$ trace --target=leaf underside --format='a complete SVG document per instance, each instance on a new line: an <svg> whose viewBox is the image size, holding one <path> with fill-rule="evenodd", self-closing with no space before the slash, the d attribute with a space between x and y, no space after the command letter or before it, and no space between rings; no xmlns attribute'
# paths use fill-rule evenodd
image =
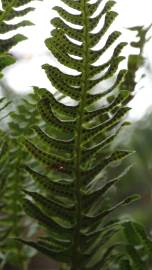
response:
<svg viewBox="0 0 152 270"><path fill-rule="evenodd" d="M66 7L53 7L58 14L51 22L54 27L51 37L45 41L46 46L57 59L59 63L75 72L64 73L61 69L46 63L43 67L52 85L64 99L58 100L56 96L45 89L34 87L35 91L40 97L38 108L44 122L43 127L34 126L36 139L30 140L25 139L25 146L40 164L41 170L34 170L26 165L26 169L42 192L26 192L27 197L24 202L24 208L30 216L38 220L40 224L46 228L46 237L40 238L37 242L27 241L22 241L60 262L65 262L74 270L87 270L107 269L107 261L117 248L108 244L117 231L118 222L112 223L106 223L108 216L119 207L130 203L138 197L132 196L112 206L104 202L108 191L124 177L121 175L101 182L103 173L112 164L117 165L123 159L131 155L130 151L121 149L111 150L111 145L122 126L126 124L123 120L129 110L127 104L132 98L131 91L121 88L128 70L119 70L119 65L124 58L120 53L126 44L122 42L117 44L110 59L100 65L95 64L102 57L120 36L120 32L115 31L108 36L107 40L99 50L94 48L105 35L118 14L111 9L116 2L108 0L103 7L99 0L92 4L88 1L82 1L62 0ZM113 84L107 90L94 91L97 87L102 88L101 83L115 77ZM95 28L102 20L101 26L97 33ZM69 98L73 102L66 102L64 98ZM94 13L102 7L98 15ZM68 7L74 10L71 14Z"/></svg>

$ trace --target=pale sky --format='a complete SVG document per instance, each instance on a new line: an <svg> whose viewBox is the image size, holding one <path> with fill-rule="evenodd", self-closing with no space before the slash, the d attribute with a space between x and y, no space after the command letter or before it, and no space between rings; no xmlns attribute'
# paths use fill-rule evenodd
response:
<svg viewBox="0 0 152 270"><path fill-rule="evenodd" d="M50 19L56 14L51 10L53 6L58 4L59 0L54 1L50 0L44 0L41 2L36 2L32 5L36 7L36 11L29 14L28 17L35 25L30 27L22 28L20 32L24 33L28 38L28 40L23 42L15 47L12 51L15 55L19 56L20 60L13 68L7 68L6 72L5 77L8 81L9 85L18 92L26 92L30 90L32 85L38 85L41 87L46 87L51 90L52 88L44 72L41 68L41 64L48 63L55 64L54 59L52 58L44 44L45 39L50 36L51 27L50 23ZM125 28L137 25L144 25L146 26L152 22L152 18L151 14L152 8L152 0L116 0L117 4L114 9L120 13L115 23L115 29L120 28L123 32L123 37L124 41L132 40L134 37L134 35L129 35ZM131 104L132 108L133 108L130 114L131 117L136 119L141 117L149 106L152 105L152 84L145 82L145 87L137 92L135 97ZM146 45L145 55L152 59L152 42Z"/></svg>

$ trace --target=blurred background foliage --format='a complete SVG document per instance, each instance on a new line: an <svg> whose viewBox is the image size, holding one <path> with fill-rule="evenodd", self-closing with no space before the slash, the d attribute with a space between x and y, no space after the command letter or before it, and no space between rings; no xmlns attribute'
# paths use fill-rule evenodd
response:
<svg viewBox="0 0 152 270"><path fill-rule="evenodd" d="M147 231L151 232L152 228L152 216L151 212L152 202L152 156L151 152L152 146L152 105L146 111L142 118L138 120L131 121L131 125L125 127L118 135L115 141L114 146L126 147L134 151L133 155L127 160L120 164L120 170L124 169L128 164L132 165L130 170L124 177L123 181L119 184L119 190L116 189L114 192L114 197L116 200L121 198L127 194L136 193L141 195L141 199L132 206L127 208L124 215L130 215L146 226ZM144 49L146 44L152 37L146 37L152 25L150 25L147 27L139 26L128 29L137 33L138 41L131 43L131 46L139 49L139 54L130 55L128 61L128 65L129 73L123 88L128 87L135 93L140 90L144 91L144 84L147 76L149 78L150 70L149 59L144 58ZM150 77L150 84L152 83L152 79ZM139 72L140 76L137 76ZM113 170L110 171L113 173Z"/></svg>
<svg viewBox="0 0 152 270"><path fill-rule="evenodd" d="M152 146L152 108L150 108L142 119L135 122L129 127L125 128L119 135L117 139L116 144L122 146L120 147L126 146L129 148L134 150L135 152L131 157L129 161L124 162L121 166L125 168L128 163L133 165L128 174L124 177L124 181L120 185L120 190L116 192L116 197L123 197L124 194L128 194L133 192L141 194L141 200L137 203L133 210L136 218L144 224L146 224L147 228L152 229L152 216L151 212L152 204L152 156L151 152ZM121 195L119 192L121 189ZM128 211L129 214L129 208Z"/></svg>

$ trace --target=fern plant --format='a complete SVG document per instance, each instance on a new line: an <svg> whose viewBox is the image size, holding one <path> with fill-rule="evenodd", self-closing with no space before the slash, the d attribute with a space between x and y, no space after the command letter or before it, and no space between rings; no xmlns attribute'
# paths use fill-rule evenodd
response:
<svg viewBox="0 0 152 270"><path fill-rule="evenodd" d="M26 197L24 201L24 208L29 215L37 220L45 229L45 234L40 237L37 242L21 240L22 242L30 246L60 262L65 264L66 269L77 270L109 269L108 259L116 253L117 243L112 245L112 239L119 227L119 222L109 217L112 212L122 206L130 203L138 197L131 195L114 205L109 205L107 192L122 179L123 173L111 179L106 179L106 171L111 164L118 165L119 161L129 156L131 151L119 149L112 151L111 145L121 127L129 123L122 120L129 110L127 104L132 98L132 92L120 89L128 71L119 69L119 63L125 58L120 54L126 43L122 42L116 45L112 55L108 61L100 65L96 65L97 60L109 49L120 36L120 32L114 31L108 37L103 47L98 50L94 48L107 32L117 15L112 9L115 2L110 0L106 2L101 11L96 16L101 1L91 2L84 0L79 1L61 0L66 5L64 9L58 6L53 8L60 14L52 20L54 29L50 38L45 41L47 47L62 65L75 71L73 75L64 72L56 67L45 64L43 68L52 84L65 98L62 102L56 99L54 95L43 88L34 90L41 96L37 106L45 123L40 127L34 126L37 137L32 140L26 139L24 144L30 153L42 164L36 168L26 166L26 170L33 178L40 188L41 192L36 192L25 190ZM105 90L96 91L95 87L101 83L112 77L116 73L117 78L113 85ZM103 17L105 22L97 33L95 28ZM72 9L71 14L68 8Z"/></svg>
<svg viewBox="0 0 152 270"><path fill-rule="evenodd" d="M0 234L1 242L0 246L1 264L1 268L6 262L11 261L11 263L24 265L23 258L23 253L21 250L20 245L17 245L14 240L10 240L10 237L15 236L20 236L20 231L21 212L22 212L17 199L19 194L22 195L18 188L22 186L18 185L19 180L19 175L14 167L20 164L23 153L19 152L15 147L14 141L9 137L8 133L9 131L7 129L7 135L5 131L2 131L1 136L6 137L6 141L9 142L9 155L5 155L1 157L1 165L0 172L1 180L0 184L1 186L2 196L1 200L2 206L0 213L1 217L0 224L1 230ZM3 77L2 70L15 62L15 59L9 52L10 49L19 42L25 40L25 36L19 34L13 35L9 38L5 38L4 34L12 31L24 26L32 25L32 23L26 20L23 20L18 23L12 23L11 20L20 17L22 17L34 9L30 7L25 7L24 5L32 1L30 0L1 0L2 10L0 10L0 32L1 36L0 43L0 77ZM5 98L1 97L0 103L4 105L0 110L1 112L9 103L8 101L4 104ZM3 154L7 144L6 145L5 139L3 143L1 154ZM12 156L14 153L18 153L14 163ZM1 118L5 118L4 114ZM28 118L28 126L30 122ZM19 130L15 129L17 130L16 137ZM23 177L23 173L21 176L20 177ZM19 118L18 123L19 125Z"/></svg>
<svg viewBox="0 0 152 270"><path fill-rule="evenodd" d="M122 222L119 237L121 239L119 252L110 258L110 267L107 269L113 270L117 269L118 270L151 270L151 263L152 241L151 237L147 236L147 234L141 224L139 224L132 220L124 220L123 218Z"/></svg>
<svg viewBox="0 0 152 270"><path fill-rule="evenodd" d="M148 38L147 35L148 35L152 25L150 25L146 28L143 26L138 26L130 28L129 29L130 31L134 31L136 32L136 36L138 39L138 41L132 41L130 45L131 45L132 48L134 48L138 49L138 53L129 55L128 60L128 72L126 78L122 87L125 89L127 88L128 89L133 92L134 91L136 86L137 86L136 77L137 71L141 68L143 68L146 60L144 56L144 49L147 43L151 39L150 35ZM144 78L145 74L143 73L142 72L141 79Z"/></svg>
<svg viewBox="0 0 152 270"><path fill-rule="evenodd" d="M6 168L8 153L8 140L6 132L1 127L0 132L0 138L1 136L0 143L0 173L1 177L0 184L0 195L2 195L4 191L6 184L6 177L7 173L6 172ZM9 113L6 113L5 109L9 107L10 103L11 102L6 101L6 99L5 98L1 98L0 101L0 121L2 124L2 120L6 118L8 114ZM1 201L0 207L3 207L3 205ZM0 232L0 236L1 238L1 234Z"/></svg>
<svg viewBox="0 0 152 270"><path fill-rule="evenodd" d="M11 20L20 17L22 17L31 11L33 11L33 7L24 7L24 5L35 0L2 0L1 2L2 6L2 10L0 10L0 34L5 34L13 30L15 30L21 27L33 25L30 21L24 20L23 20L18 23L12 23ZM9 49L14 46L18 43L26 39L26 37L20 34L16 34L9 38L3 38L3 36L0 40L0 75L2 78L2 70L15 62L15 58L9 53L8 54ZM23 9L19 9L17 8L22 8Z"/></svg>
<svg viewBox="0 0 152 270"><path fill-rule="evenodd" d="M135 222L128 222L130 221L123 223L125 235L128 242L128 244L126 247L128 255L128 259L130 260L130 265L132 265L132 269L151 269L151 265L152 261L151 259L152 247L152 241L150 237L148 237L142 225L138 224ZM135 236L132 239L130 236L131 234Z"/></svg>
<svg viewBox="0 0 152 270"><path fill-rule="evenodd" d="M7 184L7 171L6 169L8 164L8 160L9 146L7 135L5 131L4 131L1 126L0 133L1 138L0 141L0 182L0 197L2 197L5 192ZM7 102L5 98L1 98L0 101L0 115L1 113L0 121L2 124L2 121L5 117L6 119L7 114L5 111L6 108L9 107L10 102ZM0 265L3 258L3 254L1 248L3 244L4 239L7 237L8 232L8 228L6 229L5 227L5 229L0 226ZM2 220L3 218L2 213L4 206L3 200L1 200L0 203L0 219Z"/></svg>
<svg viewBox="0 0 152 270"><path fill-rule="evenodd" d="M9 150L6 152L9 153L9 159L7 153L7 162L4 167L4 160L2 164L1 175L2 183L1 181L2 197L1 202L3 203L3 207L0 212L0 214L4 218L0 220L1 236L1 243L0 247L1 259L1 263L0 268L6 265L15 266L21 269L27 269L27 267L31 257L35 254L32 250L22 246L14 240L14 238L26 236L31 236L36 233L37 228L36 224L31 224L30 220L26 218L21 206L23 195L22 189L30 185L31 186L30 181L26 178L24 170L21 170L26 158L28 160L29 157L25 151L21 146L22 138L23 133L30 137L33 131L30 128L33 124L40 123L39 116L35 106L37 99L36 95L30 93L26 98L22 99L22 101L16 106L16 110L14 112L10 112L9 117L7 135L7 139L9 142ZM32 158L31 161L32 164Z"/></svg>
<svg viewBox="0 0 152 270"><path fill-rule="evenodd" d="M150 29L151 31L152 24L151 24L146 27L142 26L137 26L129 28L130 31L134 31L136 32L136 36L138 39L139 40L135 42L131 42L131 46L135 48L139 49L139 53L142 58L143 56L144 48L147 42L149 42L151 38L151 36L147 37L147 34L148 36Z"/></svg>

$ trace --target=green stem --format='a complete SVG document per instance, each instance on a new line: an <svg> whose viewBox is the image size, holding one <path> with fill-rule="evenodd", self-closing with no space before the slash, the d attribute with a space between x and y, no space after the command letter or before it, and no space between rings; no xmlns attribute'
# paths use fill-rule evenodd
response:
<svg viewBox="0 0 152 270"><path fill-rule="evenodd" d="M75 187L76 207L76 215L77 225L75 230L74 239L73 250L72 263L71 270L80 270L79 261L80 263L80 237L81 221L82 217L81 210L82 212L81 201L81 172L80 168L81 162L81 150L82 132L82 128L84 113L84 108L86 100L87 89L88 73L88 55L89 51L88 40L88 18L87 13L86 0L82 0L81 2L82 8L83 23L84 35L84 41L83 46L84 54L82 67L83 67L82 71L81 82L81 97L79 107L79 111L78 113L79 117L77 121L77 125L75 137L75 150L76 154L75 161Z"/></svg>

